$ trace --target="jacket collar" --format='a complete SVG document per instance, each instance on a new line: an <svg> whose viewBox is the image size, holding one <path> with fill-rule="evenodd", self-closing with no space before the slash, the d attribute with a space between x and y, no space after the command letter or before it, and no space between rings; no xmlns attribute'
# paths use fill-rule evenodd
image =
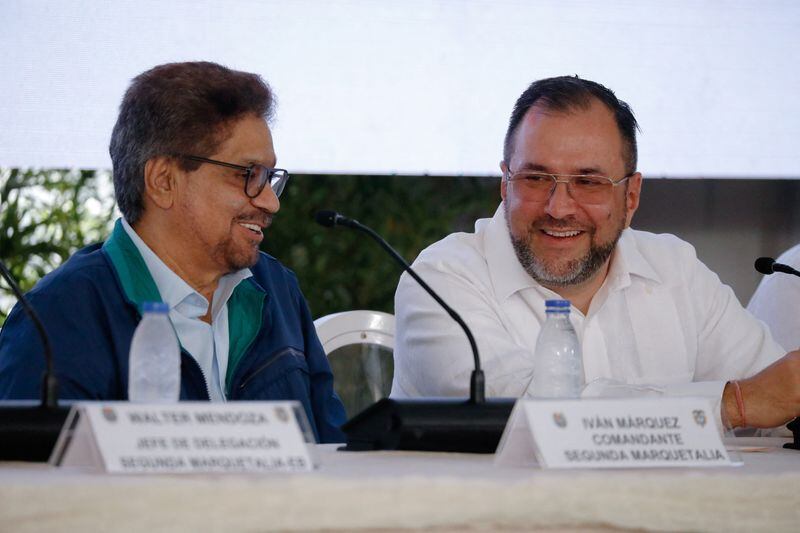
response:
<svg viewBox="0 0 800 533"><path fill-rule="evenodd" d="M103 249L109 258L116 272L126 298L135 305L141 311L141 307L144 302L161 302L162 298L154 281L140 253L122 226L121 219L117 219L111 234L104 244Z"/></svg>
<svg viewBox="0 0 800 533"><path fill-rule="evenodd" d="M238 365L247 353L252 345L262 325L262 320L269 320L269 316L264 316L267 293L251 276L237 285L228 301L229 343L228 365L226 375L226 386L227 394L231 394L232 377ZM142 256L118 219L111 234L104 244L103 249L109 258L120 282L126 298L141 312L143 302L161 302L162 298Z"/></svg>

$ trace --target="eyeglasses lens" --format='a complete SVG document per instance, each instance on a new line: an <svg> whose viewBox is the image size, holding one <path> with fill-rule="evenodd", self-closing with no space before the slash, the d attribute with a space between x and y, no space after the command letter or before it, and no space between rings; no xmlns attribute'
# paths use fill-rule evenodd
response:
<svg viewBox="0 0 800 533"><path fill-rule="evenodd" d="M566 183L570 194L575 201L587 204L601 204L609 201L613 186L613 181L601 176L555 176L547 174L537 174L533 173L519 176L516 180L520 183L522 196L531 201L546 201L552 193L557 183Z"/></svg>
<svg viewBox="0 0 800 533"><path fill-rule="evenodd" d="M275 169L272 173L270 180L270 186L275 194L279 197L283 191L288 180L288 174L286 171L279 169Z"/></svg>
<svg viewBox="0 0 800 533"><path fill-rule="evenodd" d="M287 181L288 174L285 170L279 169L272 169L259 165L254 165L251 170L246 185L246 193L248 197L253 198L258 197L268 182L275 195L279 197L283 190Z"/></svg>

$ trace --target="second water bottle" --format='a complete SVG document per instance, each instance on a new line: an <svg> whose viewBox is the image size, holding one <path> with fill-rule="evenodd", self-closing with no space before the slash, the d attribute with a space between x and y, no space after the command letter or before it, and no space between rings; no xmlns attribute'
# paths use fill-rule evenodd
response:
<svg viewBox="0 0 800 533"><path fill-rule="evenodd" d="M583 387L584 377L581 348L575 331L570 321L570 302L566 300L546 300L546 320L542 327L537 340L534 356L533 375L530 387L533 396L539 398L579 398Z"/></svg>

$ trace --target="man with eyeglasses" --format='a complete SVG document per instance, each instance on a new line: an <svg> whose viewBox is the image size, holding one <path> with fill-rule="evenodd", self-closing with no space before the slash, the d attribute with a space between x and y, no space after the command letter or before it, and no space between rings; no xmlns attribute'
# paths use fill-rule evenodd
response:
<svg viewBox="0 0 800 533"><path fill-rule="evenodd" d="M575 77L557 77L534 82L517 101L506 133L500 190L502 201L493 218L476 221L475 233L456 233L422 251L413 266L465 319L477 339L489 397L517 397L530 395L535 343L545 316L545 300L564 298L572 303L571 318L581 340L587 394L659 394L708 396L721 401L720 415L728 426L774 427L800 414L800 353L786 355L764 326L745 311L727 286L696 257L693 247L671 235L656 235L629 228L640 199L642 176L637 170L636 121L629 107L602 85ZM473 362L468 342L459 326L405 274L397 289L395 303L397 337L392 397L467 396Z"/></svg>
<svg viewBox="0 0 800 533"><path fill-rule="evenodd" d="M106 242L83 249L38 283L28 296L42 319L52 341L61 399L123 400L127 398L129 348L143 301L163 301L170 306L169 316L181 344L181 400L298 400L303 406L319 442L343 441L344 408L333 390L333 376L294 274L258 248L280 205L279 198L290 175L277 166L268 120L273 112L273 93L259 76L201 61L160 65L136 77L123 98L110 145L116 201L122 214ZM18 306L10 314L0 334L0 398L38 398L43 364L42 349L31 323Z"/></svg>

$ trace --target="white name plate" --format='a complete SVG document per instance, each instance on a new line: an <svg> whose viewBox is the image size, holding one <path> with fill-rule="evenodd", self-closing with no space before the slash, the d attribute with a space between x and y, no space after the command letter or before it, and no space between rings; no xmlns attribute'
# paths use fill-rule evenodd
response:
<svg viewBox="0 0 800 533"><path fill-rule="evenodd" d="M307 442L314 442L303 408L298 402L234 402L219 404L204 402L185 402L170 404L141 404L125 402L82 402L73 406L51 456L50 463L57 466L80 466L98 469L111 473L158 473L295 472L312 470L316 464Z"/></svg>
<svg viewBox="0 0 800 533"><path fill-rule="evenodd" d="M516 403L497 450L495 461L500 464L537 464L546 468L598 468L691 467L732 466L732 462L720 438L708 399L696 398L653 398L625 399L553 400L521 400Z"/></svg>

